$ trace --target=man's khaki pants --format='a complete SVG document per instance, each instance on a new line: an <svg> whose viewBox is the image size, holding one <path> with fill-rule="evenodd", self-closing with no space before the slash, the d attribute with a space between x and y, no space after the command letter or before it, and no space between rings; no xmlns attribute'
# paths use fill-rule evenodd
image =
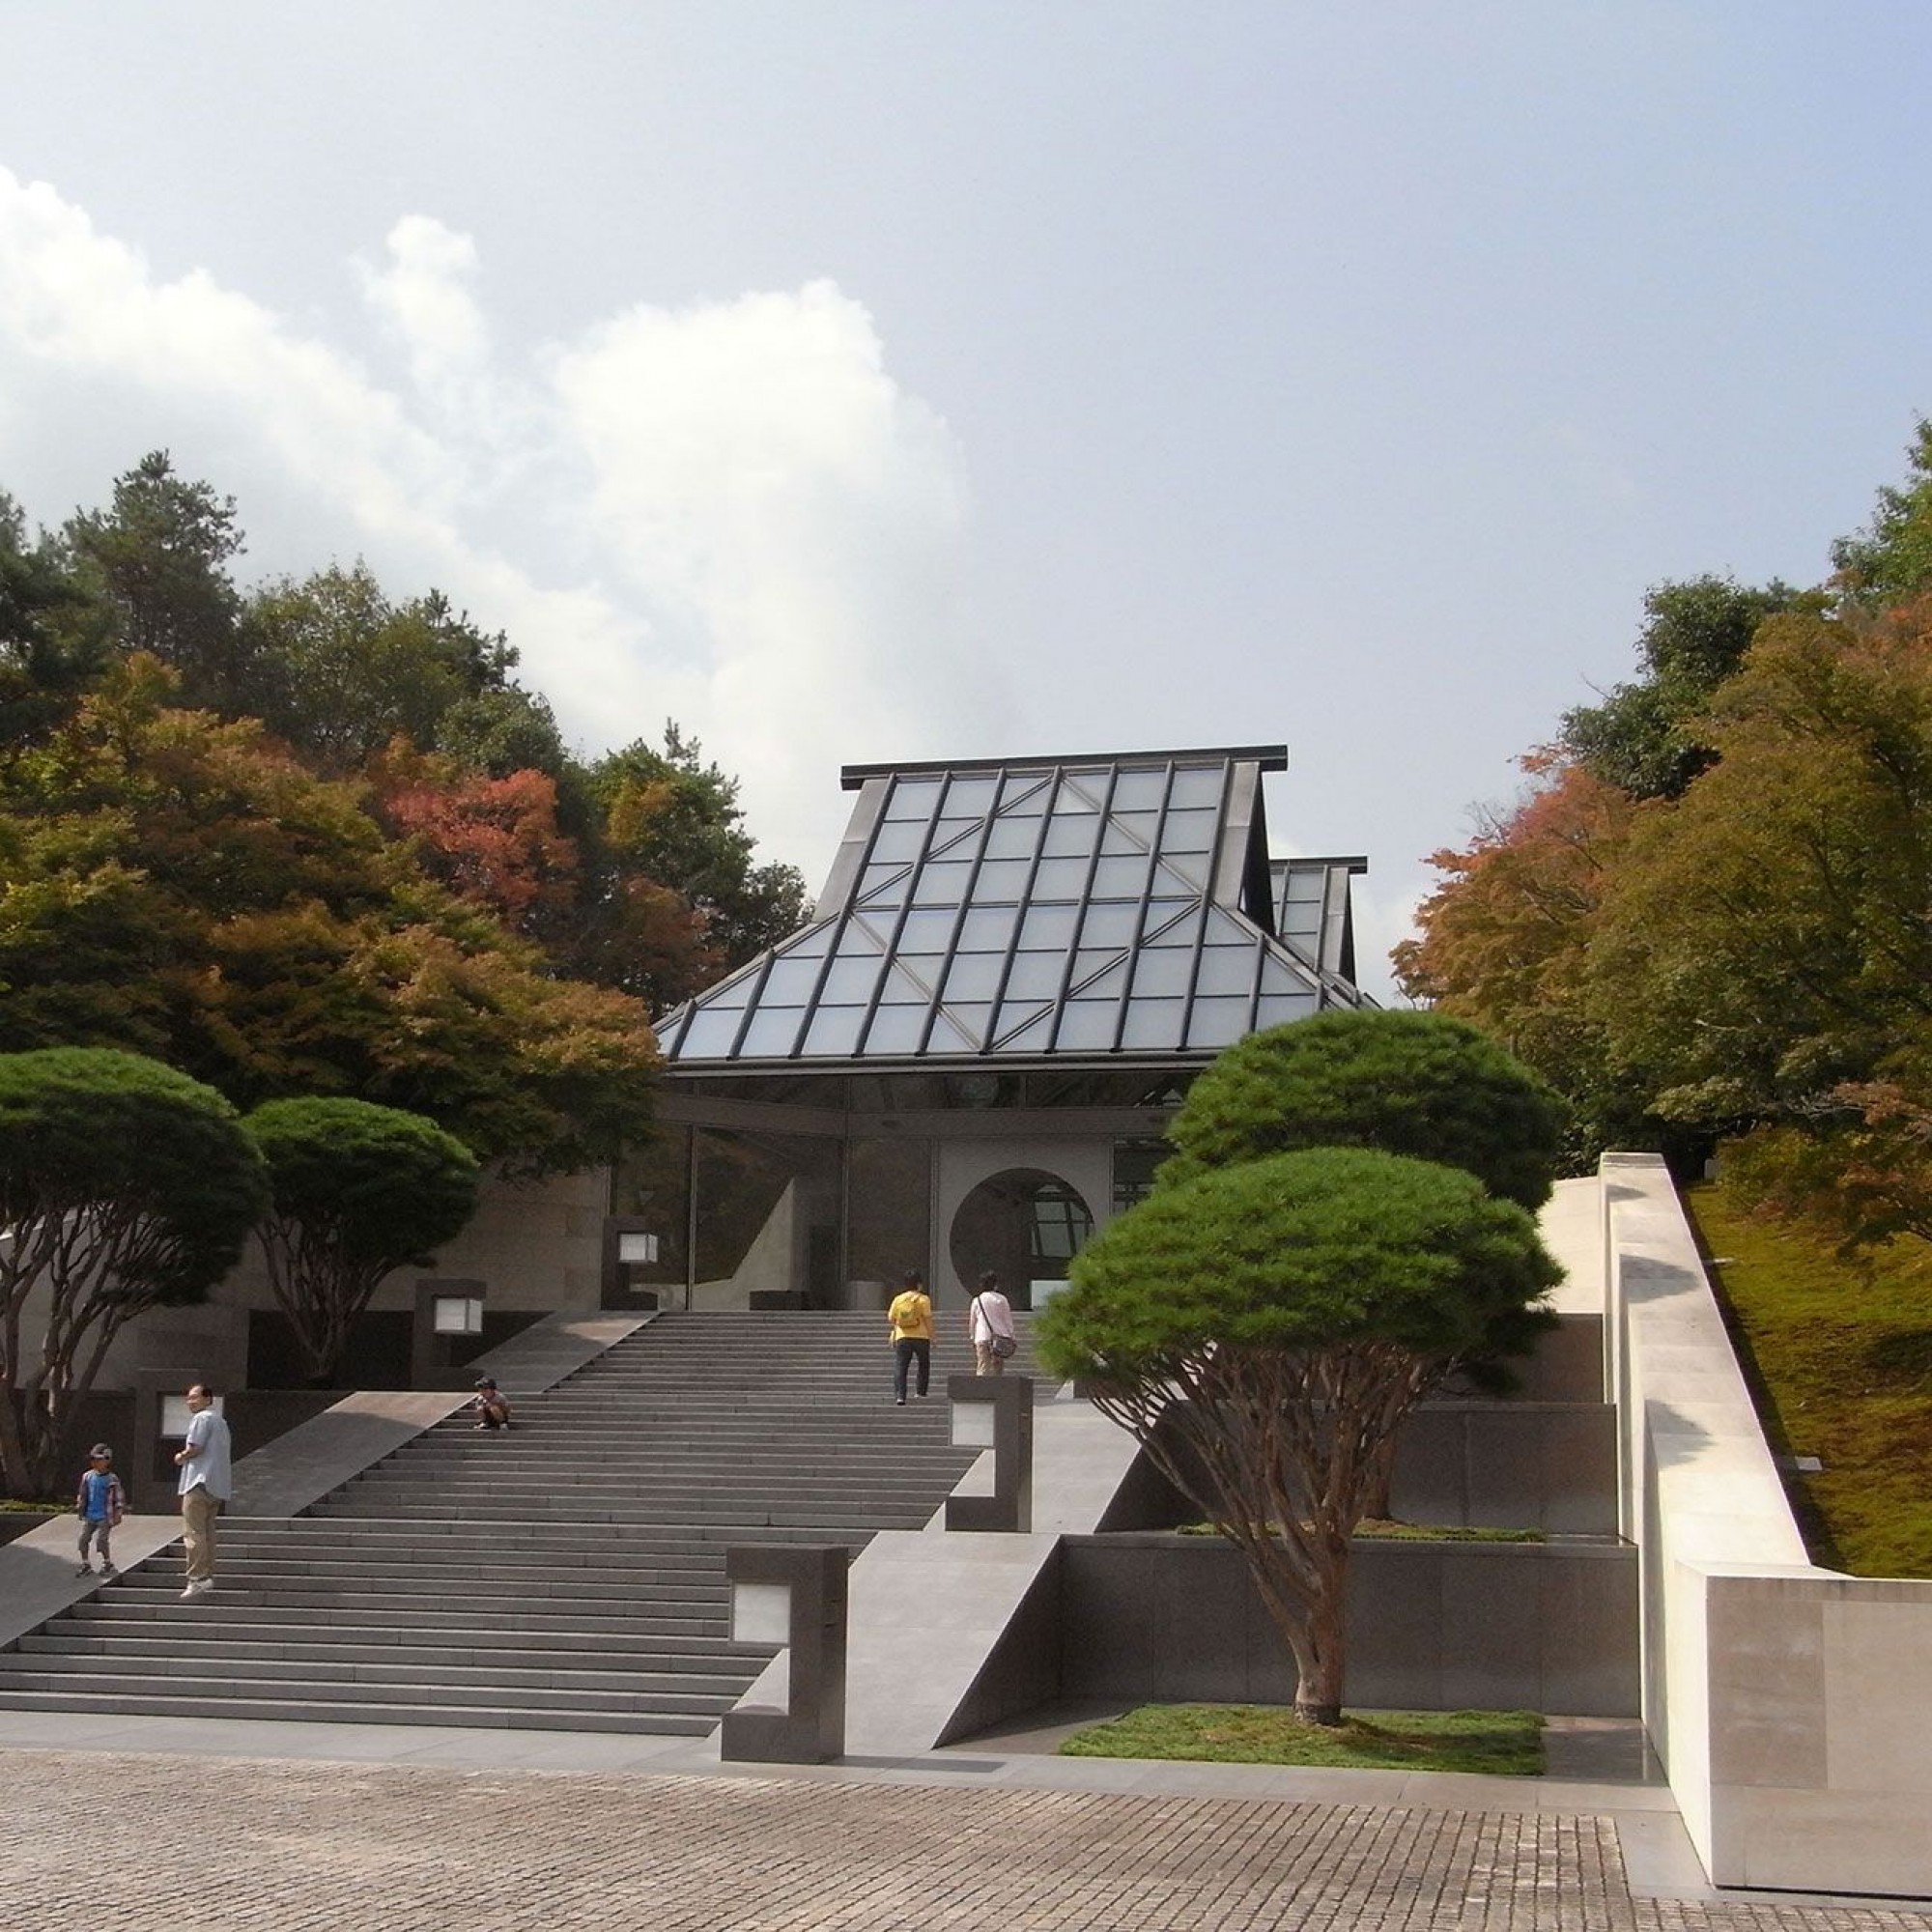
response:
<svg viewBox="0 0 1932 1932"><path fill-rule="evenodd" d="M204 1485L198 1484L182 1495L187 1578L191 1581L212 1580L214 1575L216 1520L220 1505Z"/></svg>

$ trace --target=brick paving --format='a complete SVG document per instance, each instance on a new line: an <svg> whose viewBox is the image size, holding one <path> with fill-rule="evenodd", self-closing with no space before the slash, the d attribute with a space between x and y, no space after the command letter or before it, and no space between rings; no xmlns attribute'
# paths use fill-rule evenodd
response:
<svg viewBox="0 0 1932 1932"><path fill-rule="evenodd" d="M1932 1927L1932 1913L1864 1906L1631 1899L1611 1819L1590 1815L1496 1813L815 1779L458 1771L405 1766L14 1748L0 1756L0 1925L37 1932L931 1932L959 1928L1066 1932L1249 1932L1249 1928L1467 1928L1467 1932L1856 1932Z"/></svg>

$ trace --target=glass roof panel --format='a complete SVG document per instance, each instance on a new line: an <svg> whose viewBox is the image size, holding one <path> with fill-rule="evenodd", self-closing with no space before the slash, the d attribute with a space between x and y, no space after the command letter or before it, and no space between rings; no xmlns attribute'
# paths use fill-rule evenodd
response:
<svg viewBox="0 0 1932 1932"><path fill-rule="evenodd" d="M868 1054L911 1054L917 1050L925 1026L927 1009L923 1006L882 1006L876 1010L865 1041L865 1051Z"/></svg>
<svg viewBox="0 0 1932 1932"><path fill-rule="evenodd" d="M1119 1014L1118 1001L1108 1000L1069 1000L1063 1009L1055 1044L1057 1051L1111 1049Z"/></svg>
<svg viewBox="0 0 1932 1932"><path fill-rule="evenodd" d="M1319 1009L1320 999L1312 990L1296 996L1283 995L1264 996L1261 1002L1257 1021L1257 1030L1310 1016Z"/></svg>
<svg viewBox="0 0 1932 1932"><path fill-rule="evenodd" d="M863 1005L821 1005L814 1013L806 1037L805 1050L808 1054L849 1055L856 1049L860 1030L867 1013Z"/></svg>
<svg viewBox="0 0 1932 1932"><path fill-rule="evenodd" d="M842 1003L868 1001L880 976L882 962L876 954L863 957L840 958L833 962L821 999L828 1002Z"/></svg>
<svg viewBox="0 0 1932 1932"><path fill-rule="evenodd" d="M1164 854L1156 864L1160 890L1171 890L1180 886L1199 895L1206 892L1208 884L1207 854Z"/></svg>
<svg viewBox="0 0 1932 1932"><path fill-rule="evenodd" d="M1091 861L1085 857L1042 858L1036 872L1032 895L1035 900L1077 900L1083 894Z"/></svg>
<svg viewBox="0 0 1932 1932"><path fill-rule="evenodd" d="M1246 1033L1249 1002L1246 996L1235 997L1196 998L1188 1022L1187 1046L1191 1049L1201 1048L1217 1050L1233 1043Z"/></svg>
<svg viewBox="0 0 1932 1932"><path fill-rule="evenodd" d="M1178 998L1145 999L1137 996L1129 1002L1122 1041L1123 1047L1179 1049L1181 1043L1180 1033L1184 1002Z"/></svg>
<svg viewBox="0 0 1932 1932"><path fill-rule="evenodd" d="M1271 952L1264 961L1262 982L1263 995L1290 993L1296 994L1312 990L1313 983L1309 976L1295 969L1279 952Z"/></svg>
<svg viewBox="0 0 1932 1932"><path fill-rule="evenodd" d="M1079 908L1068 905L1035 906L1026 911L1021 927L1020 945L1023 949L1053 951L1064 954L1072 945Z"/></svg>
<svg viewBox="0 0 1932 1932"><path fill-rule="evenodd" d="M1065 958L1061 952L1020 952L1013 957L1008 983L1008 996L1025 1001L1058 996L1065 971Z"/></svg>
<svg viewBox="0 0 1932 1932"><path fill-rule="evenodd" d="M927 860L946 858L969 861L978 855L980 831L984 823L983 818L963 821L948 819L940 821L927 846Z"/></svg>
<svg viewBox="0 0 1932 1932"><path fill-rule="evenodd" d="M1116 958L1094 975L1076 977L1069 991L1077 998L1107 998L1117 1001L1126 987L1126 964L1124 958Z"/></svg>
<svg viewBox="0 0 1932 1932"><path fill-rule="evenodd" d="M1160 841L1163 853L1207 853L1212 844L1219 818L1218 812L1210 810L1169 810L1162 827Z"/></svg>
<svg viewBox="0 0 1932 1932"><path fill-rule="evenodd" d="M745 1039L739 1050L742 1056L755 1058L781 1057L789 1053L797 1041L805 1017L803 1008L767 1008L761 1006L752 1016Z"/></svg>
<svg viewBox="0 0 1932 1932"><path fill-rule="evenodd" d="M812 958L797 958L786 955L774 959L759 995L760 1005L803 1005L812 997L820 969L820 962Z"/></svg>
<svg viewBox="0 0 1932 1932"><path fill-rule="evenodd" d="M971 873L970 861L930 862L922 867L914 891L914 904L923 906L940 905L956 906L962 902Z"/></svg>
<svg viewBox="0 0 1932 1932"><path fill-rule="evenodd" d="M1094 896L1104 898L1139 897L1145 890L1149 874L1150 861L1146 855L1137 853L1131 856L1102 858L1096 863L1092 890Z"/></svg>
<svg viewBox="0 0 1932 1932"><path fill-rule="evenodd" d="M950 1004L942 1008L929 1043L929 1050L939 1052L966 1050L973 1053L980 1050L992 1009L990 1003L981 1002L956 1006ZM942 1038L942 1030L952 1037L950 1040Z"/></svg>
<svg viewBox="0 0 1932 1932"><path fill-rule="evenodd" d="M1195 918L1199 910L1198 898L1179 899L1157 895L1150 901L1147 911L1144 943L1162 945L1194 944L1196 940Z"/></svg>
<svg viewBox="0 0 1932 1932"><path fill-rule="evenodd" d="M997 776L955 776L949 784L944 807L946 817L968 816L983 818L994 810L1000 785Z"/></svg>
<svg viewBox="0 0 1932 1932"><path fill-rule="evenodd" d="M924 844L924 831L922 825L911 821L885 822L877 827L868 857L875 863L908 862L918 856Z"/></svg>
<svg viewBox="0 0 1932 1932"><path fill-rule="evenodd" d="M1005 963L1003 955L988 953L955 955L944 982L943 997L948 1004L991 998L997 990Z"/></svg>
<svg viewBox="0 0 1932 1932"><path fill-rule="evenodd" d="M1200 955L1195 984L1198 995L1246 994L1253 986L1258 966L1256 945L1252 942L1244 945L1217 945L1204 948Z"/></svg>
<svg viewBox="0 0 1932 1932"><path fill-rule="evenodd" d="M875 907L895 906L904 903L907 882L911 874L906 867L898 865L876 866L870 864L865 868L860 887L860 896L863 903Z"/></svg>
<svg viewBox="0 0 1932 1932"><path fill-rule="evenodd" d="M1196 958L1191 951L1179 948L1143 950L1137 958L1132 980L1133 996L1136 1000L1151 995L1182 995L1189 989Z"/></svg>
<svg viewBox="0 0 1932 1932"><path fill-rule="evenodd" d="M680 1057L696 1058L722 1058L729 1052L742 1019L741 1010L716 1010L707 1007L696 1009L691 1015L677 1048Z"/></svg>
<svg viewBox="0 0 1932 1932"><path fill-rule="evenodd" d="M1141 768L1122 771L1116 783L1111 808L1116 813L1158 807L1163 800L1167 782L1167 774L1163 768Z"/></svg>
<svg viewBox="0 0 1932 1932"><path fill-rule="evenodd" d="M1048 826L1042 850L1048 856L1087 856L1093 853L1102 821L1094 814L1066 815L1056 813Z"/></svg>
<svg viewBox="0 0 1932 1932"><path fill-rule="evenodd" d="M1004 816L995 820L989 830L985 849L988 859L1009 858L1030 858L1038 840L1041 822L1037 818L1026 816Z"/></svg>
<svg viewBox="0 0 1932 1932"><path fill-rule="evenodd" d="M1106 787L1105 773L1086 773L1064 776L1055 795L1053 810L1056 815L1067 815L1097 811L1101 810L1100 799Z"/></svg>
<svg viewBox="0 0 1932 1932"><path fill-rule="evenodd" d="M949 948L956 916L953 912L922 909L908 913L901 930L897 951L901 953L942 952Z"/></svg>
<svg viewBox="0 0 1932 1932"><path fill-rule="evenodd" d="M882 952L887 950L892 928L890 916L868 918L856 914L846 922L840 933L837 950L841 956L868 952Z"/></svg>
<svg viewBox="0 0 1932 1932"><path fill-rule="evenodd" d="M1218 817L1226 773L1225 763L1208 766L1182 767L1175 772L1170 798L1170 809L1200 807L1211 808Z"/></svg>
<svg viewBox="0 0 1932 1932"><path fill-rule="evenodd" d="M984 907L975 906L967 912L958 942L960 950L1007 952L1010 948L1019 914L1013 906Z"/></svg>
<svg viewBox="0 0 1932 1932"><path fill-rule="evenodd" d="M930 820L939 797L939 781L932 779L901 779L895 780L884 814L887 820Z"/></svg>
<svg viewBox="0 0 1932 1932"><path fill-rule="evenodd" d="M1009 773L1001 780L1000 794L1003 809L1025 800L1032 809L1041 809L1045 795L1052 782L1050 775L1038 772Z"/></svg>
<svg viewBox="0 0 1932 1932"><path fill-rule="evenodd" d="M1146 851L1153 845L1159 819L1155 811L1116 811L1110 812L1100 850L1109 853Z"/></svg>
<svg viewBox="0 0 1932 1932"><path fill-rule="evenodd" d="M930 1006L934 996L938 963L936 959L900 957L892 961L887 971L880 996L884 1004Z"/></svg>
<svg viewBox="0 0 1932 1932"><path fill-rule="evenodd" d="M1030 862L1020 859L988 860L981 866L973 895L978 902L1017 900L1026 885Z"/></svg>
<svg viewBox="0 0 1932 1932"><path fill-rule="evenodd" d="M1082 944L1108 947L1124 947L1132 942L1139 920L1139 909L1137 905L1115 902L1089 904L1081 928Z"/></svg>
<svg viewBox="0 0 1932 1932"><path fill-rule="evenodd" d="M1001 1052L1037 1051L1046 1048L1054 1008L1017 1008L1009 1003L1002 1006L997 1029L993 1037L990 1050Z"/></svg>

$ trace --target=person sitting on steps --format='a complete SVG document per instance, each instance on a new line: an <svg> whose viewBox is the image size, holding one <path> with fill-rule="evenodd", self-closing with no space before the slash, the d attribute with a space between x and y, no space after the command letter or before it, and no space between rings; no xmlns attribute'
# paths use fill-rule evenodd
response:
<svg viewBox="0 0 1932 1932"><path fill-rule="evenodd" d="M500 1392L493 1377L484 1376L475 1382L476 1393L467 1407L479 1417L473 1427L479 1431L495 1431L508 1428L510 1423L510 1408L507 1400Z"/></svg>

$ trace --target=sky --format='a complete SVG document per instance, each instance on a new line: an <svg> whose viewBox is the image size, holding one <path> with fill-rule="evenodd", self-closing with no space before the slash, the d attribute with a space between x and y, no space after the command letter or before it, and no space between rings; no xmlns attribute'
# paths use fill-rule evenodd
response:
<svg viewBox="0 0 1932 1932"><path fill-rule="evenodd" d="M344 0L266 6L242 0L0 0L0 485L41 525L94 505L151 448L238 500L243 585L364 558L396 599L436 587L510 642L585 755L680 725L732 774L761 851L822 880L846 815L842 763L1285 743L1267 807L1277 852L1367 855L1356 905L1364 984L1389 998L1385 955L1435 877L1426 860L1519 792L1518 757L1633 668L1646 587L1703 573L1817 582L1833 538L1863 526L1932 398L1932 196L1925 193L1932 13L1920 0Z"/></svg>

